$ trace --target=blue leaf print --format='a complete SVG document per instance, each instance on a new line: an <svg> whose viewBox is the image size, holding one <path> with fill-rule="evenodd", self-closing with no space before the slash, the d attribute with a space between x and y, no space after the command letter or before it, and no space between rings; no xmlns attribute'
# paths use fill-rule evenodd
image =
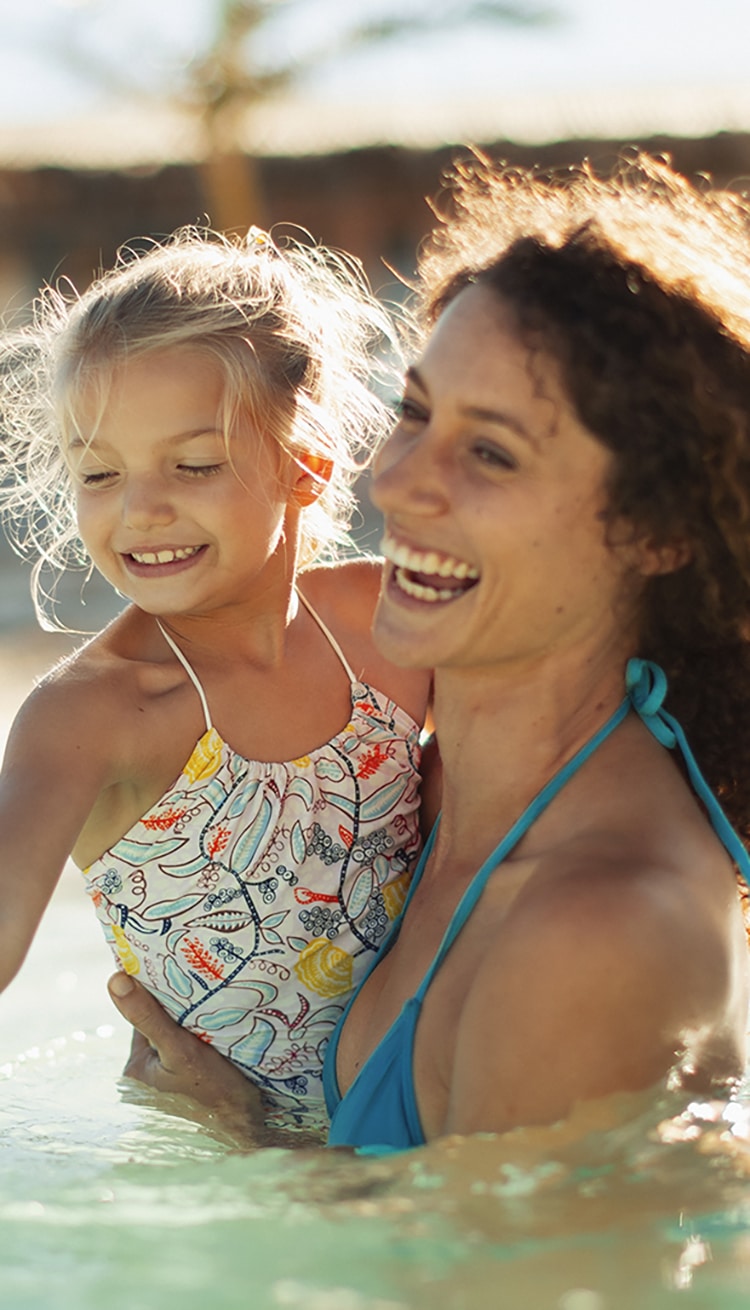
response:
<svg viewBox="0 0 750 1310"><path fill-rule="evenodd" d="M229 1051L230 1057L238 1064L250 1067L259 1065L273 1041L275 1033L274 1027L266 1020L256 1016L250 1033L239 1041L230 1046Z"/></svg>
<svg viewBox="0 0 750 1310"><path fill-rule="evenodd" d="M391 865L388 859L381 855L378 855L373 862L373 868L379 884L382 887L387 880L391 871Z"/></svg>
<svg viewBox="0 0 750 1310"><path fill-rule="evenodd" d="M334 758L325 758L316 762L315 769L315 773L318 778L325 778L333 782L340 782L345 776L345 772L340 763Z"/></svg>
<svg viewBox="0 0 750 1310"><path fill-rule="evenodd" d="M213 778L208 784L201 782L199 798L202 804L207 805L212 812L221 808L226 803L226 787L219 774Z"/></svg>
<svg viewBox="0 0 750 1310"><path fill-rule="evenodd" d="M399 777L391 782L386 784L373 793L369 798L362 803L360 813L361 821L366 822L380 818L393 809L405 790L407 782L403 777Z"/></svg>
<svg viewBox="0 0 750 1310"><path fill-rule="evenodd" d="M282 944L282 938L279 933L274 930L263 927L261 929L264 940L271 945L277 945Z"/></svg>
<svg viewBox="0 0 750 1310"><path fill-rule="evenodd" d="M280 926L288 915L289 911L285 909L284 911L280 911L267 916L262 921L262 927L264 931L268 928Z"/></svg>
<svg viewBox="0 0 750 1310"><path fill-rule="evenodd" d="M308 1031L320 1026L331 1027L335 1026L341 1017L343 1006L329 1005L311 1014L306 1025Z"/></svg>
<svg viewBox="0 0 750 1310"><path fill-rule="evenodd" d="M287 944L290 949L299 952L306 948L308 944L308 940L304 938L292 936L287 938Z"/></svg>
<svg viewBox="0 0 750 1310"><path fill-rule="evenodd" d="M246 809L257 792L260 785L260 779L253 779L248 783L238 788L231 799L231 801L226 810L226 818L232 818Z"/></svg>
<svg viewBox="0 0 750 1310"><path fill-rule="evenodd" d="M143 842L125 838L116 843L113 849L116 853L118 859L137 867L141 866L148 860L153 858L154 846L158 845L160 858L184 847L187 839L183 837L173 837L160 841L156 835Z"/></svg>
<svg viewBox="0 0 750 1310"><path fill-rule="evenodd" d="M244 832L240 835L231 852L226 851L221 863L230 868L234 872L244 872L252 862L268 829L272 815L272 806L268 799L264 797L258 813Z"/></svg>
<svg viewBox="0 0 750 1310"><path fill-rule="evenodd" d="M255 922L254 916L246 911L236 910L219 910L214 912L191 919L187 925L191 930L196 927L207 927L223 932L230 932L243 930Z"/></svg>
<svg viewBox="0 0 750 1310"><path fill-rule="evenodd" d="M296 821L290 833L290 840L293 859L296 864L301 864L305 858L306 842L300 822Z"/></svg>
<svg viewBox="0 0 750 1310"><path fill-rule="evenodd" d="M198 1017L198 1022L201 1028L207 1031L214 1031L222 1028L236 1025L245 1021L251 1011L245 1008L232 1008L226 1007L212 1012L201 1011Z"/></svg>
<svg viewBox="0 0 750 1310"><path fill-rule="evenodd" d="M193 991L193 984L190 978L183 971L172 957L166 957L164 964L164 972L168 983L176 994L186 999L191 998Z"/></svg>
<svg viewBox="0 0 750 1310"><path fill-rule="evenodd" d="M159 858L158 868L169 877L182 878L199 874L206 868L206 858L203 854L199 854L189 862L184 863L165 861ZM163 853L159 849L159 857Z"/></svg>
<svg viewBox="0 0 750 1310"><path fill-rule="evenodd" d="M353 799L347 796L321 790L321 793L328 804L333 806L338 809L349 817L354 817L356 810L356 804Z"/></svg>
<svg viewBox="0 0 750 1310"><path fill-rule="evenodd" d="M298 775L291 780L285 792L285 797L290 796L297 796L302 800L306 808L311 808L314 798L314 790L309 780Z"/></svg>
<svg viewBox="0 0 750 1310"><path fill-rule="evenodd" d="M202 894L194 894L171 900L156 902L139 912L143 919L149 920L173 918L188 911L193 908L203 900Z"/></svg>
<svg viewBox="0 0 750 1310"><path fill-rule="evenodd" d="M364 869L355 882L347 902L347 912L352 919L357 919L367 905L373 889L373 873L370 867Z"/></svg>

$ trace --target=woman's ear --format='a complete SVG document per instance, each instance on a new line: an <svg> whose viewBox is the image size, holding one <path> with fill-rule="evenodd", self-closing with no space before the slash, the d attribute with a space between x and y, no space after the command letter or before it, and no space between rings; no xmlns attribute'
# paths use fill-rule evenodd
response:
<svg viewBox="0 0 750 1310"><path fill-rule="evenodd" d="M653 537L640 537L635 544L637 570L644 577L652 577L676 572L689 563L692 558L690 543L684 537L667 542L656 542Z"/></svg>
<svg viewBox="0 0 750 1310"><path fill-rule="evenodd" d="M294 457L297 466L296 475L291 495L292 501L300 508L304 508L314 503L320 495L331 478L333 470L333 461L327 457L306 453Z"/></svg>

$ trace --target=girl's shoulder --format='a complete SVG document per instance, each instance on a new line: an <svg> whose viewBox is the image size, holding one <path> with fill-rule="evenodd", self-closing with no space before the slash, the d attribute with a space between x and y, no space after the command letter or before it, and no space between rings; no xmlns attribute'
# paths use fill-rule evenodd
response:
<svg viewBox="0 0 750 1310"><path fill-rule="evenodd" d="M432 670L399 668L383 657L377 649L372 639L372 622L382 579L382 560L366 557L315 567L305 571L299 576L299 589L336 639L356 676L406 710L420 726L424 723L431 695Z"/></svg>
<svg viewBox="0 0 750 1310"><path fill-rule="evenodd" d="M147 708L149 700L159 698L168 688L165 684L178 678L165 646L163 655L157 642L149 643L147 616L126 611L95 636L86 640L56 663L39 679L26 703L30 711L45 716L50 723L64 723L68 732L76 724L82 736L92 738L102 735L102 723L107 725L106 735L111 742L130 734L138 711Z"/></svg>
<svg viewBox="0 0 750 1310"><path fill-rule="evenodd" d="M374 557L364 557L319 565L304 571L299 577L299 588L313 605L329 606L334 610L348 615L350 621L370 627L382 577L382 561Z"/></svg>

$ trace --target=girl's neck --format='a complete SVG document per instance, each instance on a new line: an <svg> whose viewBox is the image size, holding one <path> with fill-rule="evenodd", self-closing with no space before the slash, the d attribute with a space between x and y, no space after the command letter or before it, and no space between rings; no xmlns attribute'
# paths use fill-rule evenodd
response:
<svg viewBox="0 0 750 1310"><path fill-rule="evenodd" d="M158 615L159 621L186 653L209 656L215 651L220 652L222 664L229 659L271 669L285 660L293 624L301 615L302 608L293 579L276 580L231 606L225 605L211 611L192 614Z"/></svg>

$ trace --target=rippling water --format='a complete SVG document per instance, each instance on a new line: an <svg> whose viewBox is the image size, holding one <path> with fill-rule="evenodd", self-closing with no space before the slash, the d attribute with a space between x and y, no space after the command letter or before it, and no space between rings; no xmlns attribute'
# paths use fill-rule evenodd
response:
<svg viewBox="0 0 750 1310"><path fill-rule="evenodd" d="M712 1310L746 1310L750 1296L750 1098L745 1092L730 1103L687 1104L676 1094L617 1101L592 1108L574 1131L559 1128L451 1143L386 1161L360 1161L336 1152L267 1150L243 1157L212 1123L196 1126L179 1100L156 1102L148 1092L119 1078L129 1036L104 992L111 961L74 869L67 870L21 975L0 999L0 1305L3 1310L210 1310L277 1310L667 1310L675 1304ZM9 635L0 649L0 729L38 671L70 646L65 638L41 638L24 631Z"/></svg>

